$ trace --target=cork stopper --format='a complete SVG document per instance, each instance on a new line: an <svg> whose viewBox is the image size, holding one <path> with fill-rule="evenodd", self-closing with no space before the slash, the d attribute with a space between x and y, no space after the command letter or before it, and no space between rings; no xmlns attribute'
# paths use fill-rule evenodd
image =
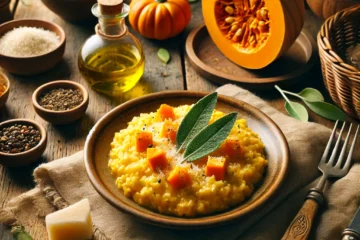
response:
<svg viewBox="0 0 360 240"><path fill-rule="evenodd" d="M122 12L123 4L123 0L97 0L99 8L101 14L106 15L117 15L121 13Z"/></svg>

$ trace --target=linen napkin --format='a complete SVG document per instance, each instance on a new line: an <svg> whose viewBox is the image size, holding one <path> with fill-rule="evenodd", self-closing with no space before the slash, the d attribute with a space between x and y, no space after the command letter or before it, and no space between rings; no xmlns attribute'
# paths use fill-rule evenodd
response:
<svg viewBox="0 0 360 240"><path fill-rule="evenodd" d="M28 192L23 194L9 202L6 208L0 211L0 221L8 225L16 225L20 223L34 236L40 236L36 239L47 239L44 218L47 214L67 206L87 197L90 201L93 220L95 227L94 239L111 239L115 240L126 239L236 239L253 239L265 240L280 239L303 203L308 189L315 184L320 173L316 168L329 137L331 130L314 123L306 123L298 121L281 113L253 94L234 85L226 85L217 89L218 93L240 99L258 108L273 119L281 129L286 137L289 144L291 158L287 177L274 199L266 204L254 214L244 221L225 226L197 231L171 230L148 225L120 212L111 206L95 191L87 177L83 161L83 152L71 156L41 165L33 172L38 187ZM333 183L329 183L325 194L328 204L322 208L321 216L317 220L309 239L339 239L342 231L349 223L360 203L360 178L359 151L353 156L357 163L353 165L347 176Z"/></svg>

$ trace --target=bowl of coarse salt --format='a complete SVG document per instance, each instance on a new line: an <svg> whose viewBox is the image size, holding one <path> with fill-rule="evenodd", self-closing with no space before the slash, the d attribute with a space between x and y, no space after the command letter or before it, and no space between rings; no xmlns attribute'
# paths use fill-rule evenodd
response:
<svg viewBox="0 0 360 240"><path fill-rule="evenodd" d="M53 23L46 21L34 19L23 19L19 20L13 20L0 25L0 66L7 70L9 72L14 74L27 76L42 73L52 68L62 59L65 49L66 38L64 30L59 26Z"/></svg>

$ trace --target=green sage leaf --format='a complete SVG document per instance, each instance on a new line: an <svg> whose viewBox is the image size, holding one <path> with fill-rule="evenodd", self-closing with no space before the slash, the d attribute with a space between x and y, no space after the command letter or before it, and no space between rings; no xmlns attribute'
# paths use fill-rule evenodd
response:
<svg viewBox="0 0 360 240"><path fill-rule="evenodd" d="M16 240L33 240L33 239L25 230L23 226L14 226L11 231L13 235Z"/></svg>
<svg viewBox="0 0 360 240"><path fill-rule="evenodd" d="M324 101L324 98L322 94L317 89L311 88L305 88L299 93L297 94L302 97L302 99L307 101L309 102L322 101L320 102Z"/></svg>
<svg viewBox="0 0 360 240"><path fill-rule="evenodd" d="M194 3L198 1L199 0L188 0L189 3Z"/></svg>
<svg viewBox="0 0 360 240"><path fill-rule="evenodd" d="M205 127L207 126L210 119L214 110L217 100L217 91L204 97L197 102L190 110L186 115L180 124L176 138L177 146L178 151L186 147L191 140Z"/></svg>
<svg viewBox="0 0 360 240"><path fill-rule="evenodd" d="M346 114L341 110L337 107L329 103L318 101L312 102L304 101L307 106L314 112L321 116L330 120L339 120L344 121L346 118Z"/></svg>
<svg viewBox="0 0 360 240"><path fill-rule="evenodd" d="M159 49L157 54L159 58L163 63L167 64L170 60L170 54L166 49L162 48Z"/></svg>
<svg viewBox="0 0 360 240"><path fill-rule="evenodd" d="M285 104L285 108L289 115L297 119L298 120L302 121L307 122L309 117L306 109L303 105L296 102L288 101Z"/></svg>
<svg viewBox="0 0 360 240"><path fill-rule="evenodd" d="M237 113L230 113L204 128L188 145L185 151L184 156L184 160L189 162L194 161L209 154L218 148L225 139L227 138L233 127L237 117Z"/></svg>

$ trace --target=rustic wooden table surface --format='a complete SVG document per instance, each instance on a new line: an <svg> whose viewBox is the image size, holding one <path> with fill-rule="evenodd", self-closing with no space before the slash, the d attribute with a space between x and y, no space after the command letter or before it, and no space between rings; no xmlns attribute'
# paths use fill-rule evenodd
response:
<svg viewBox="0 0 360 240"><path fill-rule="evenodd" d="M95 20L92 24L79 25L66 22L50 11L38 0L26 0L27 5L18 0L13 0L11 4L15 19L28 18L36 18L54 22L63 27L67 36L66 51L62 62L49 72L33 77L21 77L8 74L12 85L9 99L5 108L0 111L0 121L17 118L27 118L36 120L46 128L48 133L48 145L41 161L46 162L70 155L83 149L84 142L88 132L97 120L114 107L119 104L119 101L111 100L91 90L78 71L77 62L78 52L82 44L94 31ZM135 34L142 42L146 57L146 68L143 78L136 88L145 91L151 86L153 92L168 90L183 90L214 91L218 86L201 77L191 66L184 52L184 42L188 33L203 22L201 11L201 2L192 3L193 14L191 22L183 34L176 39L162 42L147 40ZM73 124L64 126L54 126L42 120L35 112L31 103L32 92L43 83L62 79L69 79L81 83L89 90L90 98L90 103L85 117ZM4 206L9 200L34 187L32 176L32 171L38 164L18 169L10 169L0 166L0 208ZM289 88L293 91L297 91L305 87L315 87L326 95L326 91L322 83L319 64L312 71L312 76ZM284 101L276 91L271 92L257 92L256 94L284 113ZM322 22L307 9L305 20L305 27L315 38ZM167 66L160 65L156 54L159 47L167 48L170 52L172 60ZM310 120L331 127L333 123L310 113ZM0 240L11 239L9 231L0 226ZM38 239L36 225L29 230L34 239Z"/></svg>

